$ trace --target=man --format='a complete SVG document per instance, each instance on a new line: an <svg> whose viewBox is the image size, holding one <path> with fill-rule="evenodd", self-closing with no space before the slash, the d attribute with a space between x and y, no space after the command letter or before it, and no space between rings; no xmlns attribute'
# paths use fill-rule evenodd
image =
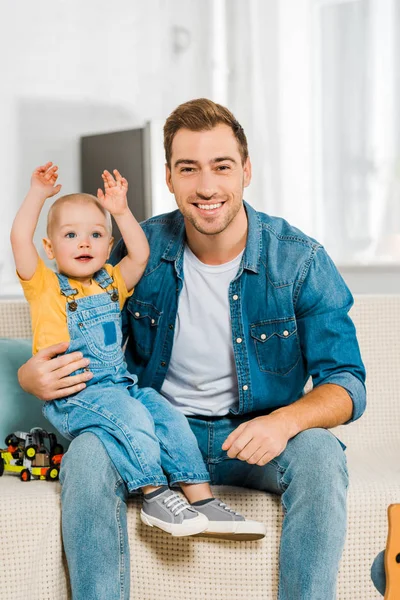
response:
<svg viewBox="0 0 400 600"><path fill-rule="evenodd" d="M130 371L138 374L140 386L153 386L187 415L215 484L241 485L281 495L285 515L280 550L279 600L333 600L336 596L336 577L345 537L347 474L345 455L340 442L326 429L359 418L365 409L365 376L353 325L348 315L353 298L322 246L283 220L259 213L242 201L244 190L251 182L251 165L244 131L229 110L204 98L180 105L165 122L166 182L180 210L153 218L142 224L152 249L149 264L124 313L128 343L125 355ZM126 529L125 492L114 469L99 442L89 433L72 442L62 469L63 536L75 598L104 598L129 597L129 553ZM43 399L59 398L82 389L90 374L68 375L87 364L84 358L74 355L53 358L65 349L65 343L38 354L19 370L21 386ZM117 263L125 252L122 244L115 249L112 261ZM311 375L315 389L303 396L304 385Z"/></svg>

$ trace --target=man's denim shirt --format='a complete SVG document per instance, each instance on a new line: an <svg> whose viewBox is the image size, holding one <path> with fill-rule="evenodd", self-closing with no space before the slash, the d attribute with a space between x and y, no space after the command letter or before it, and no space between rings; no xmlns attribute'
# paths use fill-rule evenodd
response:
<svg viewBox="0 0 400 600"><path fill-rule="evenodd" d="M248 238L239 269L229 288L229 298L233 346L238 382L239 404L231 413L238 414L265 411L291 404L302 396L306 381L311 375L314 387L324 384L337 384L347 390L353 402L352 421L360 417L366 406L365 370L361 359L354 326L348 314L353 302L352 295L323 247L282 219L259 213L244 202L248 220ZM151 253L147 267L132 296L128 300L123 313L124 333L130 337L125 351L129 371L138 375L140 385L161 389L170 361L179 296L183 284L185 232L183 217L178 210L146 220L142 225L149 241ZM114 250L111 261L114 265L126 254L122 240ZM204 352L209 352L213 345L211 340ZM194 335L193 344L198 343Z"/></svg>

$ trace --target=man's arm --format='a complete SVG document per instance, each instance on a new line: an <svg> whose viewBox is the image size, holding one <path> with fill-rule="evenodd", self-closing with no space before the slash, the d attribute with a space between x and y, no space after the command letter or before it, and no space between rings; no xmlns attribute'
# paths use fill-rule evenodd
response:
<svg viewBox="0 0 400 600"><path fill-rule="evenodd" d="M105 194L99 189L97 195L98 199L104 207L107 210L112 214L117 224L125 244L127 254L120 260L119 265L120 270L128 291L132 290L141 277L146 267L148 260L150 251L146 236L128 206L126 194L128 190L128 183L126 179L122 177L118 171L114 170L115 179L108 171L104 171L102 175L105 188Z"/></svg>
<svg viewBox="0 0 400 600"><path fill-rule="evenodd" d="M353 412L353 403L347 391L340 386L332 384L325 384L311 391L300 399L288 406L280 408L265 416L258 417L242 424L229 435L222 447L230 458L237 458L251 464L264 465L283 452L289 440L302 431L312 428L331 428L350 420Z"/></svg>
<svg viewBox="0 0 400 600"><path fill-rule="evenodd" d="M308 373L312 376L314 389L300 399L265 416L259 417L243 424L231 433L222 446L230 458L238 458L253 464L264 465L282 452L290 439L300 432L310 428L330 428L360 417L365 408L365 372L359 351L354 326L348 314L353 301L351 294L337 270L323 248L319 248L314 253L307 272L303 273L294 289L296 317L301 349Z"/></svg>
<svg viewBox="0 0 400 600"><path fill-rule="evenodd" d="M21 386L25 391L35 396L44 401L47 401L71 395L80 391L87 385L84 383L93 377L93 373L85 371L84 373L78 375L70 376L76 369L83 369L89 364L89 360L83 357L81 352L75 352L58 356L66 351L69 345L69 342L63 342L41 350L19 368L18 379Z"/></svg>

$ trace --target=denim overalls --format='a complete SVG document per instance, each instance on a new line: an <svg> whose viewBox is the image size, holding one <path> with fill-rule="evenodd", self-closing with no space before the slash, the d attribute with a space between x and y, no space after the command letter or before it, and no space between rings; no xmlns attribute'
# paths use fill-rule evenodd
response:
<svg viewBox="0 0 400 600"><path fill-rule="evenodd" d="M43 409L44 415L61 434L70 440L84 432L93 432L101 440L130 492L147 485L162 485L180 482L197 483L209 481L209 476L194 435L185 416L172 407L167 400L152 388L138 388L136 375L131 375L127 370L121 345L122 341L121 320L118 291L113 287L113 280L104 268L93 276L94 281L103 289L104 293L76 299L77 289L72 289L66 276L57 274L60 284L60 291L66 298L67 321L70 338L70 345L67 352L79 351L90 360L90 369L93 373L93 377L81 392L63 399L46 402Z"/></svg>

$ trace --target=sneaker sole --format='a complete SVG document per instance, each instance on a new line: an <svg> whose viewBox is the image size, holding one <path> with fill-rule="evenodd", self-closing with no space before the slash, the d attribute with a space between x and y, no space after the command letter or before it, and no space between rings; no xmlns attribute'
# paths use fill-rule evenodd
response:
<svg viewBox="0 0 400 600"><path fill-rule="evenodd" d="M187 520L182 524L169 523L147 514L142 509L140 515L141 521L148 526L158 528L170 534L175 537L181 537L199 534L209 527L209 520L203 515L199 515L192 519Z"/></svg>
<svg viewBox="0 0 400 600"><path fill-rule="evenodd" d="M209 521L209 525L207 529L200 534L205 537L211 537L221 539L241 541L251 541L263 539L266 534L266 528L262 523L249 521L215 521L217 522Z"/></svg>
<svg viewBox="0 0 400 600"><path fill-rule="evenodd" d="M231 541L255 541L260 540L264 538L266 534L264 533L256 533L252 534L240 533L232 533L212 532L205 531L195 535L194 537L199 537L217 539Z"/></svg>

